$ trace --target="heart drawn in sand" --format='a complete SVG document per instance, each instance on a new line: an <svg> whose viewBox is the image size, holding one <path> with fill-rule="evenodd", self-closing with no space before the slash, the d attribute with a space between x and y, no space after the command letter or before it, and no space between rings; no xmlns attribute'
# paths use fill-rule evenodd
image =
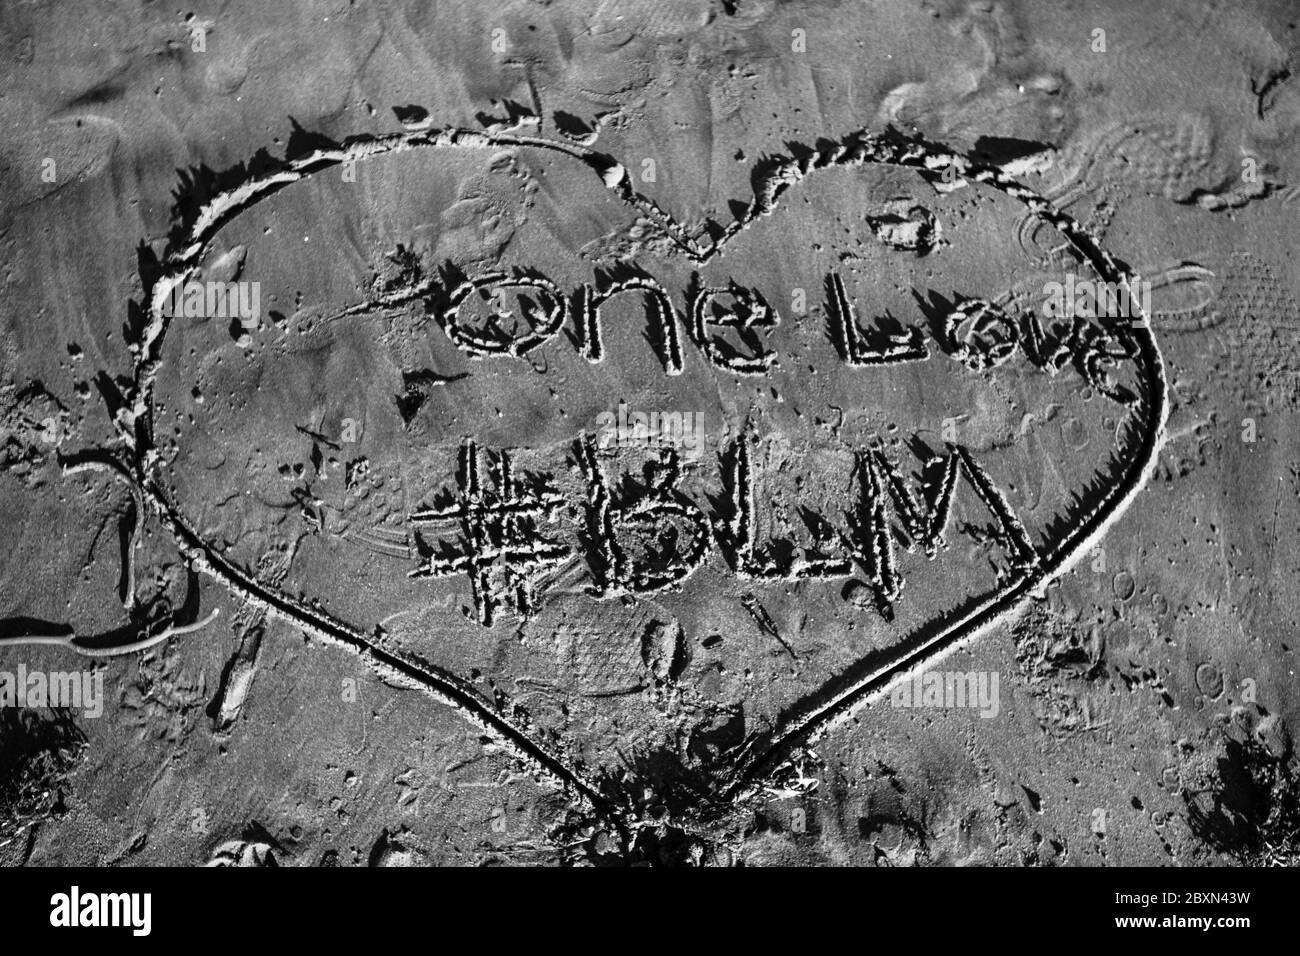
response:
<svg viewBox="0 0 1300 956"><path fill-rule="evenodd" d="M1167 395L1161 354L1145 318L1077 323L1062 332L1010 312L1006 301L971 298L943 304L932 318L932 333L886 320L864 323L838 269L824 275L828 334L848 376L945 353L956 375L978 376L1009 361L1017 350L1045 376L1070 368L1121 412L1111 453L1070 492L1050 523L1031 532L977 455L954 440L926 460L915 492L880 446L854 450L855 498L825 552L804 548L779 556L761 545L756 527L754 426L735 429L721 450L723 496L711 513L672 490L684 455L668 449L648 486L629 492L610 477L606 443L596 427L574 436L572 458L585 493L574 501L513 474L506 451L462 444L454 493L409 516L416 526L445 522L455 546L427 549L411 572L468 581L478 621L490 625L499 613L527 613L537 578L573 555L537 523L566 504L583 515L592 600L645 595L681 586L703 565L720 556L728 573L766 587L772 582L857 580L875 614L890 622L903 593L898 550L941 548L955 488L963 486L993 519L993 536L1007 555L993 582L847 665L783 710L769 727L722 754L711 769L711 792L682 814L701 820L725 813L785 779L801 751L891 686L1012 617L1093 548L1139 494L1154 468L1164 437ZM185 314L181 291L198 276L220 232L279 190L339 167L409 151L541 152L580 164L636 215L665 258L703 270L752 225L776 213L786 195L814 177L865 166L910 170L942 192L968 187L1013 202L1058 231L1096 280L1127 291L1140 280L1068 216L1008 176L957 151L894 131L860 132L765 163L754 175L755 195L726 227L710 222L694 232L634 189L630 171L611 157L571 143L508 132L437 128L424 124L393 134L318 146L204 189L180 204L167 252L142 273L146 306L136 352L134 388L118 419L131 453L132 480L193 567L245 600L327 642L350 648L387 679L413 686L461 713L538 771L559 781L581 803L625 831L643 822L587 771L541 740L518 715L483 695L474 682L398 647L377 625L351 623L256 576L203 536L164 480L158 414L166 332ZM598 365L609 348L600 306L626 291L645 303L649 338L669 379L698 361L723 376L761 378L783 357L768 336L780 313L756 287L690 285L680 312L672 289L649 272L626 266L568 293L540 272L458 274L450 269L418 293L433 302L444 334L465 355L488 362L525 362L567 331L581 361ZM538 299L522 332L471 326L461 308L474 297L511 288ZM670 555L651 558L630 546L637 529L666 522L682 530ZM901 249L935 224L924 209L917 217L903 209Z"/></svg>

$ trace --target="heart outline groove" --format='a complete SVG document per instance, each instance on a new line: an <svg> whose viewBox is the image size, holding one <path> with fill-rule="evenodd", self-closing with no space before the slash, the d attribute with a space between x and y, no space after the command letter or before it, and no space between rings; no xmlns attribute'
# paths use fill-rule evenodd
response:
<svg viewBox="0 0 1300 956"><path fill-rule="evenodd" d="M561 154L585 164L617 198L650 222L691 262L707 263L749 224L772 213L787 190L825 168L874 165L910 168L933 183L986 186L1022 204L1029 215L1054 227L1101 279L1129 292L1142 280L1131 268L1105 251L1089 231L1034 190L956 150L890 128L877 133L860 130L798 158L778 163L773 173L757 182L753 200L725 228L709 221L695 234L632 187L630 172L612 157L575 144L504 132L434 127L426 123L384 136L360 136L312 148L254 175L239 167L240 180L187 207L182 187L166 252L154 263L141 245L141 281L146 308L139 324L131 392L114 417L125 455L86 455L84 463L108 467L132 486L133 493L166 528L192 570L219 582L230 594L330 644L349 648L380 676L418 690L453 709L505 747L534 772L553 779L584 808L617 829L626 839L648 821L612 798L585 771L533 736L525 722L495 706L463 677L395 646L378 627L369 632L255 577L202 538L160 481L162 459L154 440L154 394L169 322L167 298L195 273L216 235L239 215L285 187L346 163L418 149L537 149ZM1167 435L1168 392L1163 359L1148 317L1139 312L1136 323L1118 329L1137 370L1138 388L1109 459L1093 477L1097 499L1069 519L1069 529L1035 548L1034 560L1014 569L995 589L943 613L895 643L883 662L864 656L783 711L772 729L748 738L708 768L715 783L706 805L673 824L688 832L707 833L795 766L797 755L920 668L940 660L999 625L1011 623L1025 606L1090 552L1131 505L1150 479Z"/></svg>

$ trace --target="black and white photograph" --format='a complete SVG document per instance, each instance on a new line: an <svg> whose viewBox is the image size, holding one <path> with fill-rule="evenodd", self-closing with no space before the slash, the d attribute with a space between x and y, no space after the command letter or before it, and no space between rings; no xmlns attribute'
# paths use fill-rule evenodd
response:
<svg viewBox="0 0 1300 956"><path fill-rule="evenodd" d="M208 868L853 868L863 887L904 879L864 870L983 871L949 884L994 894L1005 878L1044 902L1087 870L1092 922L1111 939L1163 924L1230 945L1252 926L1247 876L1300 863L1300 627L1300 2L1288 0L363 0L0 0L0 873L45 874L34 925L146 937L169 885L218 887ZM156 897L114 893L114 874L151 873Z"/></svg>

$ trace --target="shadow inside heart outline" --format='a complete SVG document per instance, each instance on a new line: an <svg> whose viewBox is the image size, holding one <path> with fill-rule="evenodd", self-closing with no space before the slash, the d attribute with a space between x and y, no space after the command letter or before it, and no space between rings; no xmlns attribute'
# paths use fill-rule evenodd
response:
<svg viewBox="0 0 1300 956"><path fill-rule="evenodd" d="M233 181L198 205L182 191L167 251L155 267L142 250L141 282L149 309L140 326L133 389L116 419L130 452L134 481L193 568L215 578L237 596L330 643L347 645L380 674L450 705L537 770L552 777L621 829L634 822L585 773L533 737L524 721L497 708L462 677L392 645L379 628L369 633L252 576L203 539L156 479L161 457L153 442L153 394L170 317L166 306L172 289L192 277L216 233L242 213L284 187L342 163L420 148L543 149L578 159L600 176L605 186L657 226L691 261L707 262L750 223L772 212L786 189L822 168L876 164L913 168L934 182L987 185L1024 204L1030 213L1054 226L1103 280L1131 290L1139 276L1106 252L1080 224L1030 189L963 154L891 128L881 133L856 132L796 159L777 160L757 184L753 201L725 228L708 222L697 236L632 188L629 172L611 157L577 145L528 136L452 128L435 129L427 124L383 136L359 136L337 144L316 136L310 149L254 175L240 167ZM886 655L862 659L782 713L773 731L753 735L710 767L722 804L735 805L759 790L795 752L819 738L862 705L886 692L895 680L946 655L1021 610L1025 602L1074 565L1126 510L1150 478L1166 433L1167 387L1160 351L1144 315L1136 324L1120 328L1138 368L1138 389L1122 427L1124 437L1088 487L1095 500L1079 500L1054 522L1064 530L1039 551L1036 563L1012 572L996 589L942 615L896 643Z"/></svg>

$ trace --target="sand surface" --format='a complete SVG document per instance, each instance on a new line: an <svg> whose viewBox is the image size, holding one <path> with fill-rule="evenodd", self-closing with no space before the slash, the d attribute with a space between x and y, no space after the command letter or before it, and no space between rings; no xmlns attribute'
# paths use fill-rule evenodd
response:
<svg viewBox="0 0 1300 956"><path fill-rule="evenodd" d="M0 8L0 523L0 859L5 865L1057 865L1295 863L1300 820L1293 726L1300 516L1300 85L1300 29L1292 3L589 0L585 2L229 2L192 8L32 0Z"/></svg>

